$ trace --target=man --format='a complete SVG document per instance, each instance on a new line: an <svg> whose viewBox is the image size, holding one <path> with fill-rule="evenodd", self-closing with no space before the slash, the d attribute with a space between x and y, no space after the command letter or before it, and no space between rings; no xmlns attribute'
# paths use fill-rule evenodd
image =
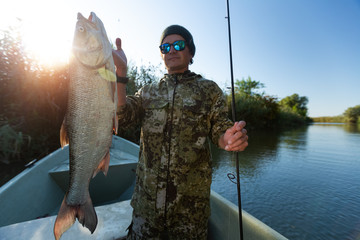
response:
<svg viewBox="0 0 360 240"><path fill-rule="evenodd" d="M133 221L129 228L128 239L207 239L207 225L210 212L211 158L208 139L226 151L243 151L248 145L244 121L233 123L227 118L227 110L226 103L221 90L215 82L203 78L199 75L189 71L188 66L192 63L195 52L195 47L193 38L189 31L180 25L172 25L165 29L161 37L160 46L161 54L168 72L160 81L143 87L133 96L126 96L125 88L126 78L126 57L121 47L121 39L116 40L117 50L113 51L114 61L117 68L119 103L118 113L121 125L125 125L138 120L141 124L140 154L137 170L136 184L131 203L133 210Z"/></svg>

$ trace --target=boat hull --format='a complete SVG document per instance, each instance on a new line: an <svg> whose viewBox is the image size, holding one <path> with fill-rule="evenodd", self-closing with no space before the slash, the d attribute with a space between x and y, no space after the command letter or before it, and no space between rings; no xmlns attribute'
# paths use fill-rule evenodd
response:
<svg viewBox="0 0 360 240"><path fill-rule="evenodd" d="M31 235L38 239L52 239L54 222L62 200L68 186L68 147L54 152L21 173L0 188L0 204L1 208L0 229L0 239L28 239ZM81 239L116 239L126 235L126 228L130 225L132 209L130 203L135 181L135 171L138 158L139 146L121 138L114 136L112 146L110 150L110 164L107 178L100 174L90 182L90 193L93 200L99 221L97 228L93 234L77 222L62 236L62 240ZM234 239L239 239L238 207L212 190L211 195L211 216L209 222L209 239L213 240ZM244 235L244 239L265 240L277 239L282 240L286 238L246 212L242 211Z"/></svg>

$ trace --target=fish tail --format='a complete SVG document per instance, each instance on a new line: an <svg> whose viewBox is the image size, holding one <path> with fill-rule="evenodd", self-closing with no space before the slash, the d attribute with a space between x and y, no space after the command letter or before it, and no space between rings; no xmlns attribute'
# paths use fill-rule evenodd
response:
<svg viewBox="0 0 360 240"><path fill-rule="evenodd" d="M62 203L54 225L54 235L56 240L59 240L62 234L70 228L74 224L76 217L81 224L89 229L92 234L95 230L97 225L97 216L92 203L90 195L84 205L72 206L67 205L66 200L66 194Z"/></svg>
<svg viewBox="0 0 360 240"><path fill-rule="evenodd" d="M81 224L89 229L92 234L95 230L97 225L97 221L98 221L96 213L91 200L90 196L88 196L88 198L85 204L81 205L80 206L78 211L77 216L78 219Z"/></svg>

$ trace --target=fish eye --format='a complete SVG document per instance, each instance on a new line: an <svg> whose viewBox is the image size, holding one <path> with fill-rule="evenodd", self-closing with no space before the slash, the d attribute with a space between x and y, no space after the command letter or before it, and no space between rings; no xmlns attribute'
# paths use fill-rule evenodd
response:
<svg viewBox="0 0 360 240"><path fill-rule="evenodd" d="M84 27L81 26L78 28L79 32L84 32Z"/></svg>

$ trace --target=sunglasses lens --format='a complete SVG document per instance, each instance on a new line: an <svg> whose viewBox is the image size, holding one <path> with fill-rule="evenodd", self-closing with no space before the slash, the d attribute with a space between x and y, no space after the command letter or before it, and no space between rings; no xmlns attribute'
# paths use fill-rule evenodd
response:
<svg viewBox="0 0 360 240"><path fill-rule="evenodd" d="M160 48L162 53L165 54L166 54L170 51L171 45L167 43L163 44L160 46Z"/></svg>
<svg viewBox="0 0 360 240"><path fill-rule="evenodd" d="M185 46L185 42L182 40L180 40L173 43L174 48L176 51L180 51L184 50Z"/></svg>

